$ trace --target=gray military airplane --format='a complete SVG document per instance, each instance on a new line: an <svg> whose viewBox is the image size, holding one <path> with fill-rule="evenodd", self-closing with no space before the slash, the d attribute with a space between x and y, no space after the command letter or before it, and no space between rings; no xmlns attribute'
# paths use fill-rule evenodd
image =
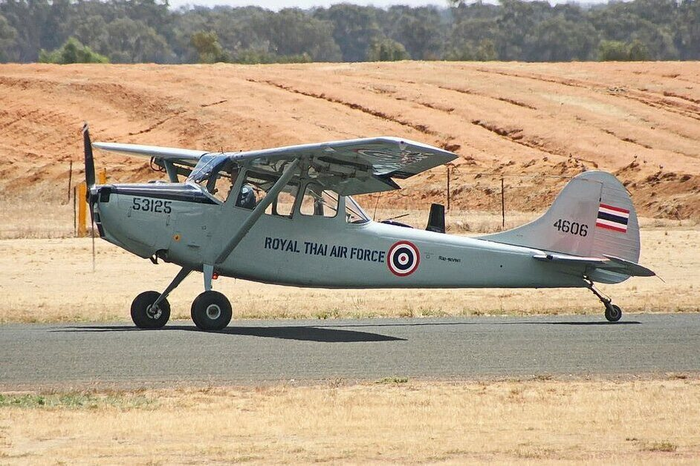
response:
<svg viewBox="0 0 700 466"><path fill-rule="evenodd" d="M167 173L169 182L96 185L91 141L86 124L83 130L89 206L100 237L141 257L175 263L182 268L164 292L147 291L136 296L130 309L133 322L140 328L161 328L171 316L167 296L193 271L203 272L204 290L191 304L191 317L198 329L219 330L230 324L232 305L224 295L212 290L212 279L222 275L267 283L326 288L524 288L587 287L605 305L605 316L610 322L621 319L621 309L595 288L594 283L619 283L632 276L651 276L655 273L637 263L640 252L639 229L636 213L626 189L613 175L600 171L587 171L570 180L545 215L520 228L478 237L463 237L445 234L443 206L433 205L426 231L398 224L372 221L351 196L400 189L393 179L404 179L456 159L456 154L402 138L385 137L328 142L235 153L223 153L128 144L94 143L94 147L107 151L151 157L152 166Z"/></svg>

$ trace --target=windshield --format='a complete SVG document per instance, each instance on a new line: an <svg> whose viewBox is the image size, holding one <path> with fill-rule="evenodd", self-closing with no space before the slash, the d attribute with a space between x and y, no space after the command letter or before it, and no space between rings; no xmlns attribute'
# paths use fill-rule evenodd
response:
<svg viewBox="0 0 700 466"><path fill-rule="evenodd" d="M370 220L369 218L362 209L352 197L348 196L346 198L346 221L349 223L359 224L368 222Z"/></svg>
<svg viewBox="0 0 700 466"><path fill-rule="evenodd" d="M228 195L235 180L237 170L232 170L233 165L228 156L220 154L207 154L202 156L190 175L187 180L198 184L210 194L223 202Z"/></svg>
<svg viewBox="0 0 700 466"><path fill-rule="evenodd" d="M229 161L229 157L221 154L206 154L200 158L199 161L187 179L199 183L208 179L222 168Z"/></svg>

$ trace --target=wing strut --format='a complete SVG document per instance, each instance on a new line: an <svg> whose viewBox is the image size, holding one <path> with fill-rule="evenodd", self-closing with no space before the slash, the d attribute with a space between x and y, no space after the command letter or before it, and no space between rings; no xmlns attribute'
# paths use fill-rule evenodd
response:
<svg viewBox="0 0 700 466"><path fill-rule="evenodd" d="M163 162L168 176L171 183L177 183L179 182L177 173L177 169L171 160L164 160Z"/></svg>
<svg viewBox="0 0 700 466"><path fill-rule="evenodd" d="M298 157L286 167L282 175L275 183L262 200L258 204L248 217L221 250L216 258L212 255L216 253L213 249L208 255L208 259L207 263L203 264L203 268L205 287L211 287L211 280L215 268L210 264L218 265L224 262L247 234L268 207L287 184L292 177L299 163Z"/></svg>

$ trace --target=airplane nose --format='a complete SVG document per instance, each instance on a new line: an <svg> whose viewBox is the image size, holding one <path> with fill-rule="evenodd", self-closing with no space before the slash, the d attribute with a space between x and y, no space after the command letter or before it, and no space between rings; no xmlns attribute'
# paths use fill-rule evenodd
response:
<svg viewBox="0 0 700 466"><path fill-rule="evenodd" d="M112 186L92 186L89 191L88 196L88 201L92 218L93 226L96 226L100 237L103 238L105 235L101 217L100 206L109 202L112 190Z"/></svg>
<svg viewBox="0 0 700 466"><path fill-rule="evenodd" d="M101 186L93 186L90 190L90 205L98 201L101 203L108 203L112 192L112 186L106 185Z"/></svg>

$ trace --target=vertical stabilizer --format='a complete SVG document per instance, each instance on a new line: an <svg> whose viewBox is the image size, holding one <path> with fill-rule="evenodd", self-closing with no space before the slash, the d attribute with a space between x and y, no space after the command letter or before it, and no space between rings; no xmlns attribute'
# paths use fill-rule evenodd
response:
<svg viewBox="0 0 700 466"><path fill-rule="evenodd" d="M541 217L530 223L511 230L478 238L501 243L529 247L546 251L589 257L603 257L610 256L623 259L634 263L638 262L640 251L639 228L636 213L630 197L626 189L618 179L611 174L601 171L590 171L579 174L568 183L557 197L548 211Z"/></svg>

